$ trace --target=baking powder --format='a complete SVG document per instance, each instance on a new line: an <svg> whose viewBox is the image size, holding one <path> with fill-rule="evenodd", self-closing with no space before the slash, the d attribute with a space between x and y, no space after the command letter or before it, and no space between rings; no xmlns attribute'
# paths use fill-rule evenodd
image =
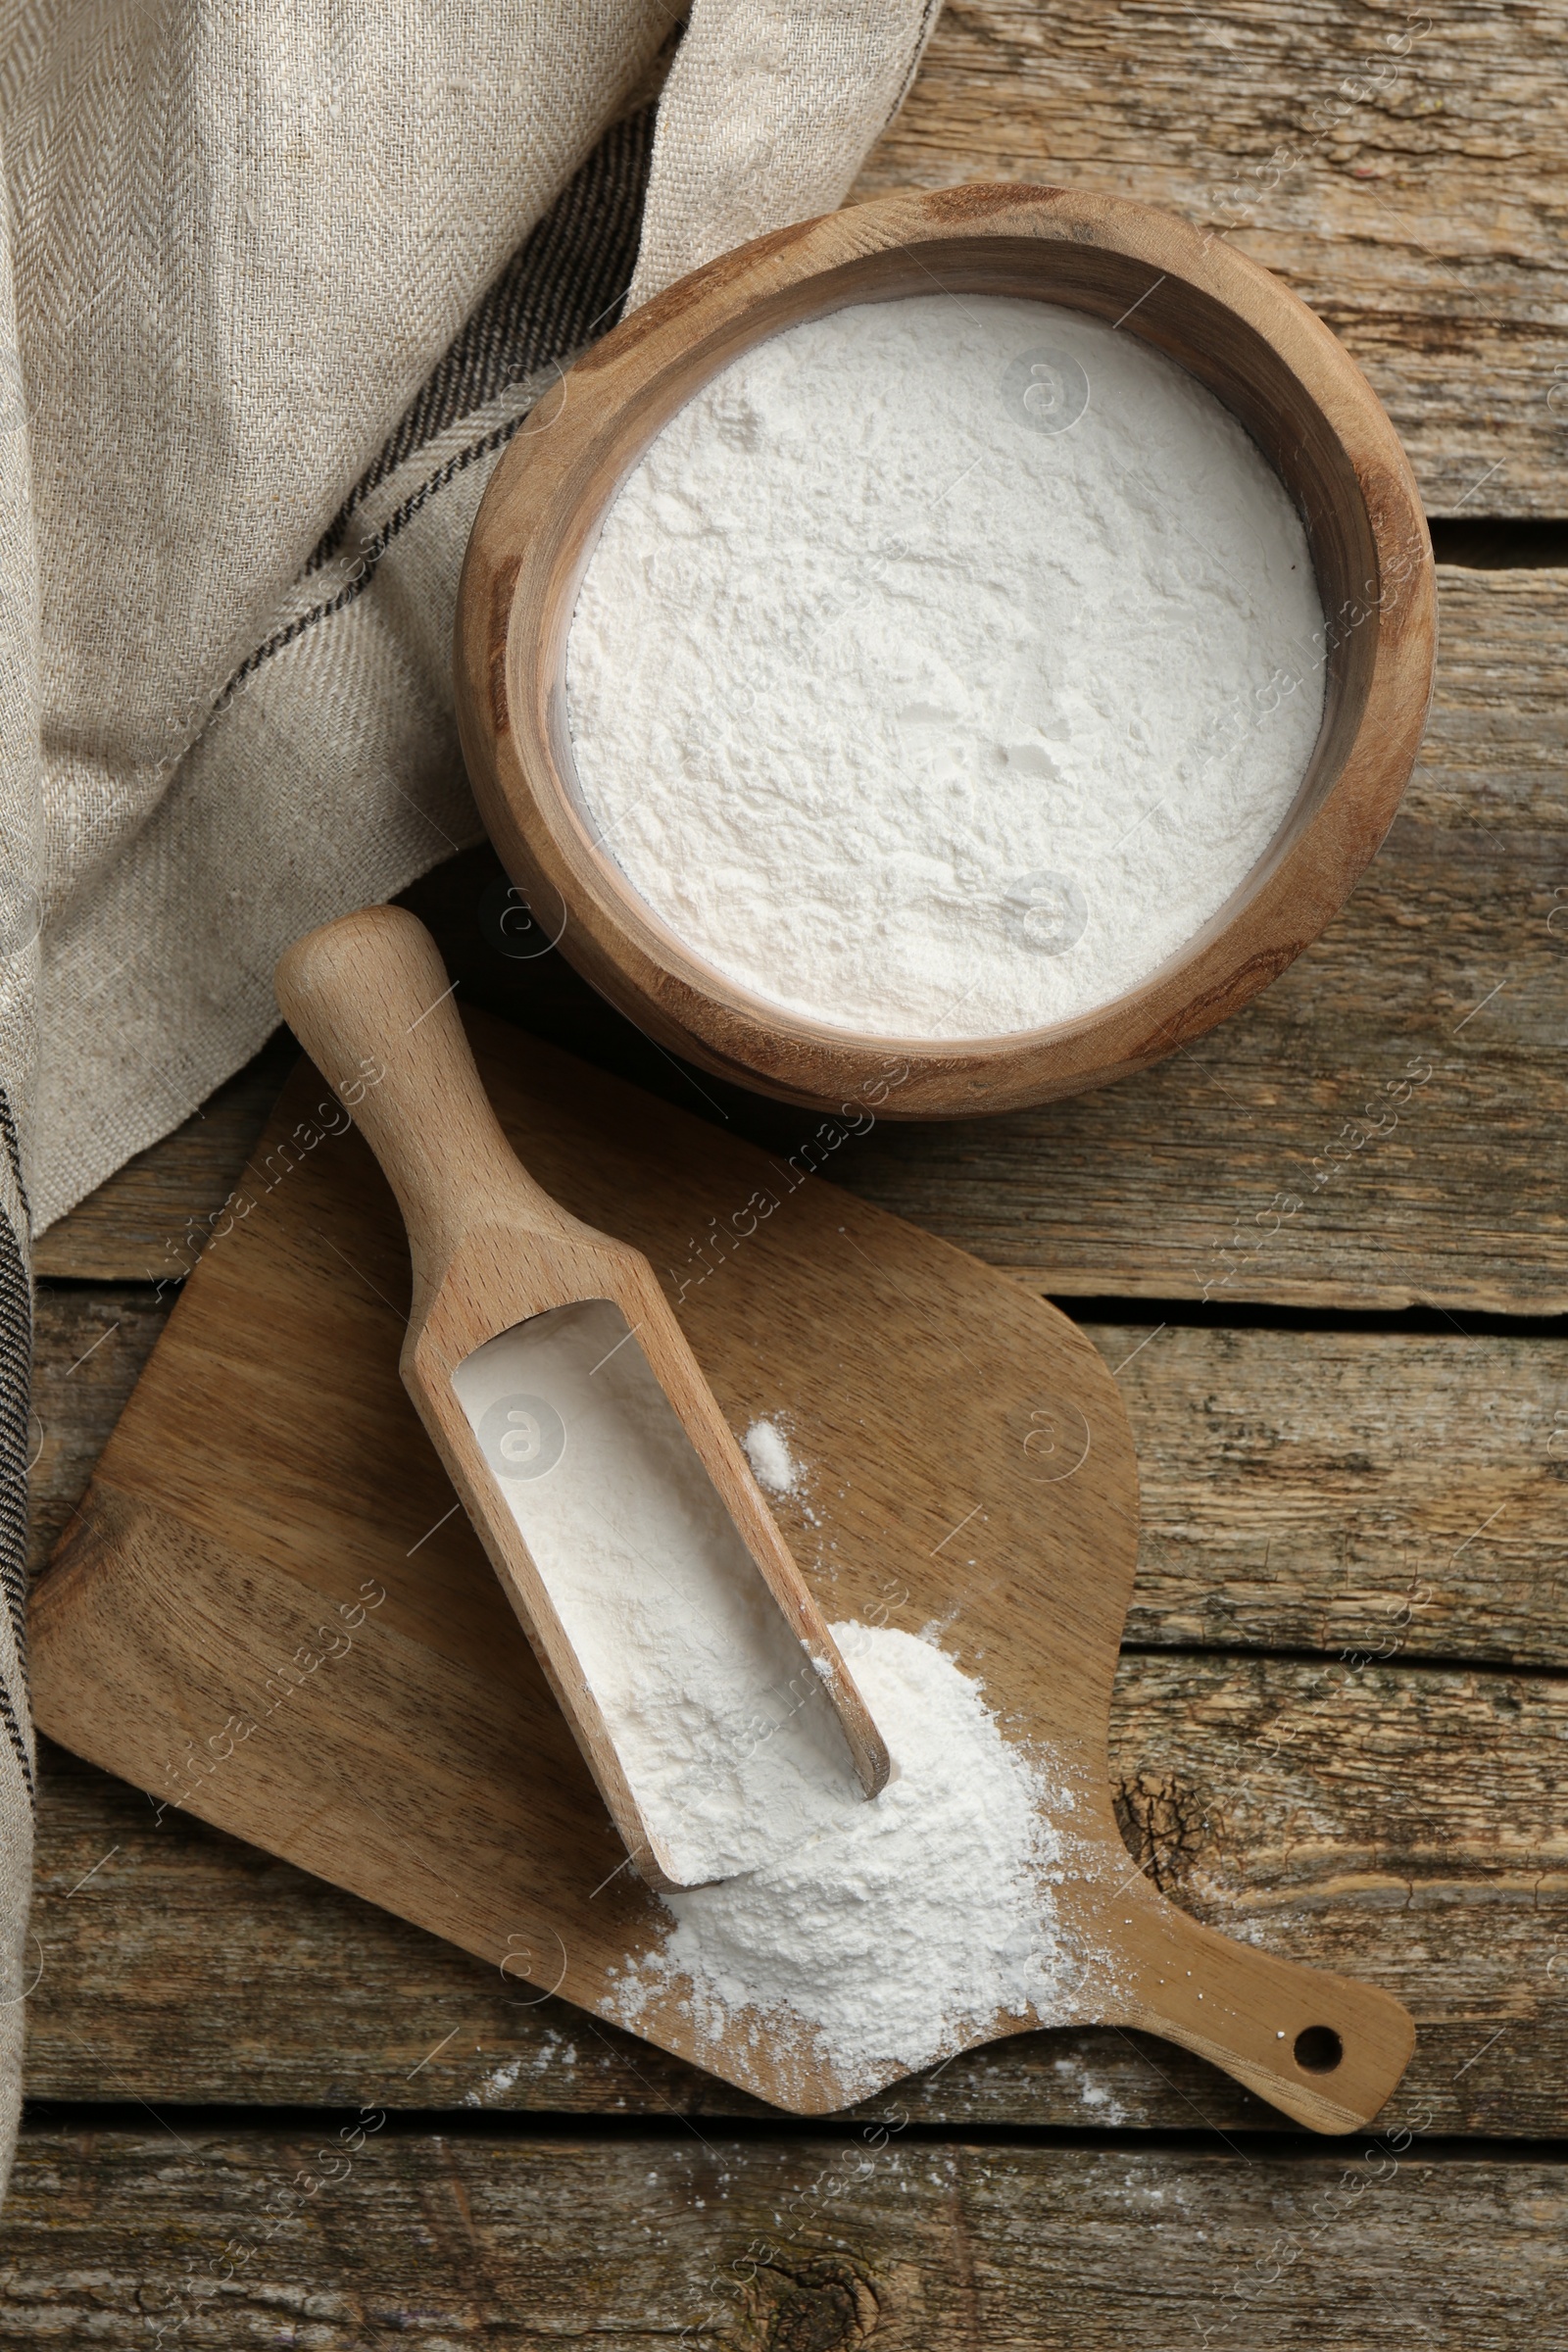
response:
<svg viewBox="0 0 1568 2352"><path fill-rule="evenodd" d="M817 1675L784 1621L618 1308L593 1300L535 1316L479 1349L459 1367L454 1385L582 1667L645 1820L693 1886L664 1899L671 1926L663 1943L618 1982L616 2012L633 2025L652 1996L673 1987L710 2042L768 2032L801 2064L829 2063L850 2099L891 2074L926 2064L1007 2016L1049 2011L1061 1974L1051 1886L1068 1799L1032 1751L1004 1740L978 1685L931 1641L851 1622L833 1628L848 1665L891 1751L894 1778L876 1800L865 1800ZM775 1420L753 1421L745 1447L762 1485L798 1494L808 1478Z"/></svg>
<svg viewBox="0 0 1568 2352"><path fill-rule="evenodd" d="M1084 1965L1061 1944L1053 1889L1060 1875L1062 1833L1055 1820L1072 1806L1041 1757L1004 1739L976 1683L934 1643L899 1630L841 1622L833 1635L898 1763L899 1777L869 1804L848 1788L816 1833L748 1876L660 1898L673 1921L660 1947L624 1972L612 1990L615 2014L635 2028L652 1997L673 1992L708 2044L755 2043L766 2024L771 2055L788 2081L792 2045L799 2062L830 2065L848 2101L995 2031L1001 2018L1050 2020Z"/></svg>
<svg viewBox="0 0 1568 2352"><path fill-rule="evenodd" d="M580 788L599 839L657 915L704 960L762 1000L832 1026L906 1038L999 1036L1081 1015L1141 983L1193 939L1245 880L1280 828L1303 778L1322 721L1322 615L1302 526L1279 479L1234 417L1192 377L1125 329L1028 300L936 294L843 310L756 346L704 388L662 431L615 498L582 583L567 649L568 713Z"/></svg>
<svg viewBox="0 0 1568 2352"><path fill-rule="evenodd" d="M640 1812L683 1883L725 1877L786 1852L849 1803L863 1803L845 1739L819 1676L771 1594L619 1308L602 1299L543 1312L500 1336L460 1364L453 1385L594 1695ZM791 1461L776 1430L768 1466Z"/></svg>
<svg viewBox="0 0 1568 2352"><path fill-rule="evenodd" d="M743 1436L742 1445L753 1472L760 1486L771 1495L784 1496L797 1494L801 1480L801 1471L791 1451L784 1432L774 1420L759 1419L751 1424Z"/></svg>

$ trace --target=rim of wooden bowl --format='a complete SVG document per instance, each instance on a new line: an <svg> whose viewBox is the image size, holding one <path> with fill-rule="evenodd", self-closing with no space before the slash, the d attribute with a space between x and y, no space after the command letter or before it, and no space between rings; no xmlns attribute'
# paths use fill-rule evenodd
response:
<svg viewBox="0 0 1568 2352"><path fill-rule="evenodd" d="M921 1119L1005 1109L1089 1090L1147 1065L1229 1016L1274 979L1337 914L1388 830L1417 756L1430 701L1436 635L1432 552L1415 481L1393 425L1365 378L1329 329L1284 285L1212 233L1130 201L1059 188L986 183L880 199L753 241L677 282L589 350L525 418L484 493L466 558L458 607L456 683L462 740L476 797L496 849L539 920L597 990L662 1045L720 1077L808 1106ZM1023 294L1116 322L1186 367L1237 415L1279 472L1303 518L1324 606L1327 678L1323 726L1303 782L1269 849L1206 927L1138 988L1078 1018L1002 1037L946 1041L869 1037L829 1027L771 1004L717 973L666 927L592 837L575 793L564 703L564 651L578 585L605 513L651 439L699 387L757 340L842 306L936 290Z"/></svg>

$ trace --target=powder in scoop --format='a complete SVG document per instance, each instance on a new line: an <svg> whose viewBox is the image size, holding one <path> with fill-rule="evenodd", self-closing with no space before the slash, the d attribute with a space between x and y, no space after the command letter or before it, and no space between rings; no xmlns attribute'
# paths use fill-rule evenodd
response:
<svg viewBox="0 0 1568 2352"><path fill-rule="evenodd" d="M1075 1987L1082 1972L1059 1942L1052 1886L1060 1862L1060 1836L1046 1812L1068 1804L1036 1756L1004 1740L978 1685L936 1645L903 1631L840 1622L832 1632L895 1757L898 1777L869 1804L848 1789L812 1836L748 1876L661 1897L673 1920L662 1945L623 1972L612 1991L616 2015L634 2029L651 1999L673 1993L709 2042L757 2042L762 2020L834 2070L847 2100L866 2094L893 2074L927 2066L1005 2016L1050 2012L1060 1991Z"/></svg>
<svg viewBox="0 0 1568 2352"><path fill-rule="evenodd" d="M684 1882L720 1878L786 1851L847 1802L863 1803L838 1719L805 1651L791 1632L618 1307L600 1299L533 1316L471 1354L456 1371L454 1388L517 1524L600 1709L641 1814Z"/></svg>
<svg viewBox="0 0 1568 2352"><path fill-rule="evenodd" d="M821 1023L892 1037L985 1037L1079 1016L1144 981L1213 917L1260 858L1292 806L1322 716L1322 616L1303 529L1282 484L1240 424L1198 381L1126 330L1028 300L932 295L850 308L796 326L742 355L668 422L620 489L586 569L568 641L567 705L579 785L603 845L662 922L733 984Z"/></svg>

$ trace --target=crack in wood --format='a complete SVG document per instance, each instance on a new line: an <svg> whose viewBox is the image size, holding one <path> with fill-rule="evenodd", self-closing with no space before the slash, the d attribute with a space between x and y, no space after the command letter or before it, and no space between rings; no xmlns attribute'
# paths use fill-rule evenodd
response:
<svg viewBox="0 0 1568 2352"><path fill-rule="evenodd" d="M1118 1781L1112 1797L1116 1819L1129 1854L1162 1893L1174 1893L1181 1886L1202 1846L1208 1824L1200 1798L1171 1776L1142 1771Z"/></svg>

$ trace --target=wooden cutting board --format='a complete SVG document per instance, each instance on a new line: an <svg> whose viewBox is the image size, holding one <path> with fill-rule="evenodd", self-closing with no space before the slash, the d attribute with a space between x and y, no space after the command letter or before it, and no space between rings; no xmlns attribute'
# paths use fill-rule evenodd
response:
<svg viewBox="0 0 1568 2352"><path fill-rule="evenodd" d="M613 1973L660 1942L667 1916L634 1877L579 1753L397 1377L409 1288L407 1245L391 1192L328 1088L302 1062L156 1348L33 1602L35 1716L48 1735L132 1783L608 2018ZM481 1014L469 1032L500 1116L531 1170L568 1209L649 1253L732 1427L781 1415L810 1481L777 1515L826 1613L917 1631L935 1622L1013 1735L1046 1741L1073 1801L1059 1924L1082 1974L1052 2018L998 2016L976 2040L1037 2025L1107 2022L1152 2029L1215 2060L1299 2120L1332 2132L1366 2122L1393 2089L1412 2045L1407 2014L1386 1994L1235 1944L1170 1906L1133 1867L1113 1823L1105 1762L1110 1690L1137 1547L1136 1465L1118 1392L1096 1349L1064 1316L959 1250L804 1173L849 1152L869 1108L822 1124L789 1160L733 1140ZM842 2107L849 2089L775 2019L742 2044L708 2041L670 1993L643 2011L637 2032L763 2098L806 2114Z"/></svg>

